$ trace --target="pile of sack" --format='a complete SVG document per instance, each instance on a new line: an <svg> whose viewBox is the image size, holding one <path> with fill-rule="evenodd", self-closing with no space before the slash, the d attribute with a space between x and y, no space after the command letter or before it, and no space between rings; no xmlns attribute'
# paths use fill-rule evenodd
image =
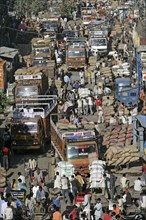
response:
<svg viewBox="0 0 146 220"><path fill-rule="evenodd" d="M6 170L4 168L0 168L0 188L1 188L5 187L6 183Z"/></svg>
<svg viewBox="0 0 146 220"><path fill-rule="evenodd" d="M126 146L122 148L115 145L115 146L108 148L105 155L106 157L106 161L108 165L115 165L113 166L125 165L135 161L138 161L140 157L140 153L138 149L137 145L132 145Z"/></svg>
<svg viewBox="0 0 146 220"><path fill-rule="evenodd" d="M107 148L114 147L119 147L123 148L124 146L131 145L133 138L133 130L132 126L127 124L127 125L116 126L112 131L109 131L105 132L103 139L103 146L104 144Z"/></svg>
<svg viewBox="0 0 146 220"><path fill-rule="evenodd" d="M90 181L89 179L90 184L90 188L100 188L101 186L102 178L104 174L105 170L105 161L99 160L94 160L90 166L89 165L90 175Z"/></svg>

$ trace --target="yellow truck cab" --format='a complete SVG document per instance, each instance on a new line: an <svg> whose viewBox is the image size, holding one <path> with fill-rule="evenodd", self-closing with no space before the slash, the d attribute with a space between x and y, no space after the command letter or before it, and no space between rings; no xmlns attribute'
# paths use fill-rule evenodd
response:
<svg viewBox="0 0 146 220"><path fill-rule="evenodd" d="M78 131L72 129L70 132L68 128L67 130L67 125L64 125L64 129L62 129L55 123L54 118L55 114L51 116L50 122L51 126L51 143L55 150L58 154L61 159L69 162L73 164L78 170L80 166L84 167L85 171L88 172L88 165L92 163L92 161L98 158L98 153L97 144L95 139L95 135L94 131L90 130L79 129Z"/></svg>
<svg viewBox="0 0 146 220"><path fill-rule="evenodd" d="M87 61L86 46L85 47L86 43L86 42L85 38L68 38L66 44L66 60L67 68L70 69L80 69L85 67Z"/></svg>

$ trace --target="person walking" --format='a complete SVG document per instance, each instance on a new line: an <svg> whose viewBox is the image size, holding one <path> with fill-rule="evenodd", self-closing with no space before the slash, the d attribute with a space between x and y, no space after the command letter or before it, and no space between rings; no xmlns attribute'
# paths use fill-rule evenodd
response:
<svg viewBox="0 0 146 220"><path fill-rule="evenodd" d="M87 98L83 98L82 100L83 104L83 109L84 115L88 115L88 103L86 99Z"/></svg>
<svg viewBox="0 0 146 220"><path fill-rule="evenodd" d="M4 169L7 171L9 167L9 157L8 159L9 152L9 148L5 145L2 150L2 155L3 153L2 160Z"/></svg>
<svg viewBox="0 0 146 220"><path fill-rule="evenodd" d="M11 205L11 203L9 202L7 202L7 206L4 211L4 214L3 219L6 220L13 220L13 211Z"/></svg>
<svg viewBox="0 0 146 220"><path fill-rule="evenodd" d="M110 177L110 188L111 200L115 199L114 198L115 192L115 185L117 177L116 177L114 173L111 172Z"/></svg>
<svg viewBox="0 0 146 220"><path fill-rule="evenodd" d="M146 184L146 164L144 163L143 162L142 171L142 176L144 180L145 186Z"/></svg>
<svg viewBox="0 0 146 220"><path fill-rule="evenodd" d="M97 220L102 217L103 212L102 209L101 199L99 198L98 197L97 202L94 208L95 210L94 214L95 218L95 220Z"/></svg>
<svg viewBox="0 0 146 220"><path fill-rule="evenodd" d="M78 114L81 115L82 115L82 100L80 99L77 100L78 110Z"/></svg>
<svg viewBox="0 0 146 220"><path fill-rule="evenodd" d="M98 110L98 121L99 125L100 123L104 123L104 119L103 112L101 107L99 107Z"/></svg>
<svg viewBox="0 0 146 220"><path fill-rule="evenodd" d="M89 96L87 97L89 108L90 115L91 114L93 114L93 103L92 98L93 97Z"/></svg>
<svg viewBox="0 0 146 220"><path fill-rule="evenodd" d="M69 189L68 180L66 176L64 174L63 177L61 179L61 184L62 194L65 201L65 203L67 203L69 199Z"/></svg>
<svg viewBox="0 0 146 220"><path fill-rule="evenodd" d="M126 174L123 174L123 175L120 180L122 190L124 190L125 189L127 184L126 183L127 181Z"/></svg>
<svg viewBox="0 0 146 220"><path fill-rule="evenodd" d="M61 178L58 171L57 173L56 171L56 174L54 178L54 188L56 188L60 189L61 188L61 184L60 180L61 182Z"/></svg>

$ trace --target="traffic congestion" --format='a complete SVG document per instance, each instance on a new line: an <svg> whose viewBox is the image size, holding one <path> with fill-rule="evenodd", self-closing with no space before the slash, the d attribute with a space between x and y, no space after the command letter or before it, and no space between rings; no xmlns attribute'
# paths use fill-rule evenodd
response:
<svg viewBox="0 0 146 220"><path fill-rule="evenodd" d="M5 35L6 42L0 48L0 98L1 102L0 111L0 215L1 220L80 220L146 220L146 109L145 105L146 79L146 39L144 26L146 2L142 1L113 0L65 1L49 1L47 10L34 14L17 19L13 17L9 34ZM60 12L67 6L66 11Z"/></svg>

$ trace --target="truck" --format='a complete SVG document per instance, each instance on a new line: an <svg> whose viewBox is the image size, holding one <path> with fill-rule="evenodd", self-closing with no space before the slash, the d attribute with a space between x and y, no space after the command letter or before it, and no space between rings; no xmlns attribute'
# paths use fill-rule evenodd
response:
<svg viewBox="0 0 146 220"><path fill-rule="evenodd" d="M66 47L66 60L67 68L70 69L79 69L84 68L87 62L87 56L85 43L85 41L86 43L85 38L69 38L68 40L67 38Z"/></svg>
<svg viewBox="0 0 146 220"><path fill-rule="evenodd" d="M86 26L90 24L91 22L96 21L97 17L97 12L95 8L93 7L82 7L81 10L81 14L83 21L83 25L85 25Z"/></svg>
<svg viewBox="0 0 146 220"><path fill-rule="evenodd" d="M131 79L128 77L123 77L121 78L117 78L115 83L116 89L115 87L116 96L117 100L119 100L122 104L123 102L126 106L130 105L133 105L138 104L139 96L139 91L138 86L132 87L131 84Z"/></svg>
<svg viewBox="0 0 146 220"><path fill-rule="evenodd" d="M71 129L67 129L66 124L62 130L58 125L59 119L61 116L58 114L51 114L50 120L51 130L51 143L61 160L71 162L75 167L77 171L81 165L85 170L85 172L88 172L88 165L92 163L92 161L98 158L98 152L97 145L95 137L95 134L93 130L75 129L77 130Z"/></svg>
<svg viewBox="0 0 146 220"><path fill-rule="evenodd" d="M89 45L91 49L91 51L93 54L102 56L107 55L108 49L108 44L106 36L105 36L103 31L100 29L96 29L98 30L92 29L94 30L90 30L89 33Z"/></svg>
<svg viewBox="0 0 146 220"><path fill-rule="evenodd" d="M49 60L52 60L54 57L54 43L50 40L52 39L49 39L45 38L47 39L37 38L33 38L31 42L32 46L32 57L35 56L41 56L45 57Z"/></svg>
<svg viewBox="0 0 146 220"><path fill-rule="evenodd" d="M10 126L12 145L12 149L15 150L23 150L40 149L43 153L45 150L45 146L47 139L49 142L50 138L50 113L55 111L56 113L57 101L57 96L54 96L46 95L44 96L29 97L29 101L28 99L24 99L23 98L22 103L17 103L16 109L15 109L11 115L9 115L10 121Z"/></svg>
<svg viewBox="0 0 146 220"><path fill-rule="evenodd" d="M15 102L21 102L21 98L30 97L28 96L44 95L46 92L48 88L48 77L46 73L46 69L42 67L28 67L30 68L25 68L19 69L15 72L15 76L14 74L16 84L15 91L14 96L15 94Z"/></svg>

